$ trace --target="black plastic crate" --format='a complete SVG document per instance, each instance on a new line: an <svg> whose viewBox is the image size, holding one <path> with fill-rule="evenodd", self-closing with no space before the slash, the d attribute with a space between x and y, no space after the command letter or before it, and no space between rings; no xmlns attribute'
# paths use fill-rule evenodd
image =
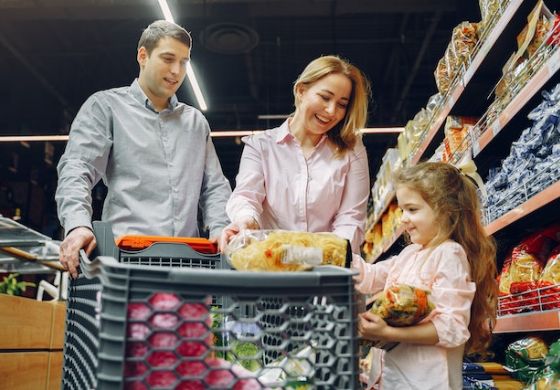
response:
<svg viewBox="0 0 560 390"><path fill-rule="evenodd" d="M111 257L99 257L82 268L87 277L99 277L102 285L99 342L99 359L97 369L97 389L137 389L160 388L189 389L246 389L277 388L354 389L358 388L358 347L356 329L356 300L351 271L335 267L319 267L309 272L285 273L258 273L217 270L139 266L119 263ZM237 356L232 342L253 344L256 350L251 356ZM214 308L209 301L209 296L220 296L229 304L221 308ZM281 341L273 347L263 341L269 335ZM259 323L269 315L275 319L276 325L268 321L265 328ZM265 362L264 357L272 352L278 355L277 360ZM246 371L240 367L250 362L256 372ZM210 326L211 316L220 316L214 327ZM225 361L226 357L233 358L234 364ZM235 330L228 323L243 329ZM291 314L296 309L297 317Z"/></svg>
<svg viewBox="0 0 560 390"><path fill-rule="evenodd" d="M97 388L97 375L100 317L100 306L102 285L98 277L87 278L81 273L77 280L70 280L68 293L62 387L66 389L92 389ZM224 265L219 254L215 255L202 254L195 251L183 244L163 243L154 245L141 251L128 251L120 250L115 244L114 238L110 224L96 221L93 225L97 243L97 247L92 256L109 256L120 262L135 265L148 265L154 267L192 267L210 269L220 268ZM222 302L213 301L213 305L222 306Z"/></svg>

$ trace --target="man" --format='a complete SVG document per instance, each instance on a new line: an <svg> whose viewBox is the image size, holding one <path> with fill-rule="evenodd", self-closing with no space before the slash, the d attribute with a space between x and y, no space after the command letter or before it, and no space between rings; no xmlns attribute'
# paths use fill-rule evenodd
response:
<svg viewBox="0 0 560 390"><path fill-rule="evenodd" d="M156 21L145 29L138 43L137 60L140 66L139 77L129 86L95 93L84 103L73 122L67 147L58 165L59 180L56 195L59 217L66 236L60 247L60 260L73 277L77 277L79 250L83 248L89 253L96 245L91 223L91 189L101 179L107 184L108 192L104 205L102 219L112 223L114 234L141 234L175 236L198 236L197 214L199 206L205 225L209 227L211 240L219 237L221 230L228 222L224 207L231 192L230 186L223 174L212 142L208 123L199 111L178 101L175 94L185 77L192 41L188 32L178 25L165 21Z"/></svg>

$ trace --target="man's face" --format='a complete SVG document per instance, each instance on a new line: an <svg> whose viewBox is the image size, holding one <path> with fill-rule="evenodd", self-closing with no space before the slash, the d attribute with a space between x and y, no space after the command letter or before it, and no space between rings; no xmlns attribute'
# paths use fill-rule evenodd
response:
<svg viewBox="0 0 560 390"><path fill-rule="evenodd" d="M170 97L174 95L186 76L186 66L190 56L190 50L185 44L178 40L170 37L163 37L158 43L150 55L144 47L139 48L137 57L140 67L139 81L147 96L156 104L163 101L167 101Z"/></svg>

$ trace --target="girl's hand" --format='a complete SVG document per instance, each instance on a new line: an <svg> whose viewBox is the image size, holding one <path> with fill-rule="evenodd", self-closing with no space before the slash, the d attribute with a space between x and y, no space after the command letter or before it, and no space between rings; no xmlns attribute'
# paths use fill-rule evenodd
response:
<svg viewBox="0 0 560 390"><path fill-rule="evenodd" d="M359 314L358 330L360 336L365 339L372 340L389 341L393 341L387 339L388 332L391 328L382 318L368 311Z"/></svg>

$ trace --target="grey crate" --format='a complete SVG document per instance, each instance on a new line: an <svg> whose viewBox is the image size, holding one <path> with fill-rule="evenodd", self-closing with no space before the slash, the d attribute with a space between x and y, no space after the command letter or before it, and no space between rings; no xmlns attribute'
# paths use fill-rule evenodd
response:
<svg viewBox="0 0 560 390"><path fill-rule="evenodd" d="M102 284L97 277L87 278L81 273L78 279L70 281L68 295L64 351L62 388L80 390L97 388L97 378L100 314L100 305ZM98 245L93 256L109 256L120 262L130 264L131 266L148 265L154 268L169 267L192 267L209 269L220 268L224 265L220 255L213 255L201 254L182 244L155 244L145 250L133 252L120 250L116 247L110 223L94 222L94 231ZM223 302L214 301L213 305L222 306Z"/></svg>
<svg viewBox="0 0 560 390"><path fill-rule="evenodd" d="M356 328L356 298L351 271L335 267L319 267L310 272L286 273L257 273L189 268L167 268L123 264L110 257L99 257L82 268L88 277L98 277L102 285L97 378L97 389L138 389L157 388L198 389L213 388L254 389L271 387L287 389L305 384L314 389L358 389L358 348ZM253 343L258 351L255 355L239 359L231 366L220 357L232 356L232 341ZM210 296L221 297L228 304L215 310L208 300ZM259 368L253 373L240 370L240 364L251 360ZM209 326L211 312L222 318L214 328ZM240 332L225 325L233 323L252 332ZM268 336L277 340L276 346L265 341ZM276 378L273 386L267 381L271 376Z"/></svg>

